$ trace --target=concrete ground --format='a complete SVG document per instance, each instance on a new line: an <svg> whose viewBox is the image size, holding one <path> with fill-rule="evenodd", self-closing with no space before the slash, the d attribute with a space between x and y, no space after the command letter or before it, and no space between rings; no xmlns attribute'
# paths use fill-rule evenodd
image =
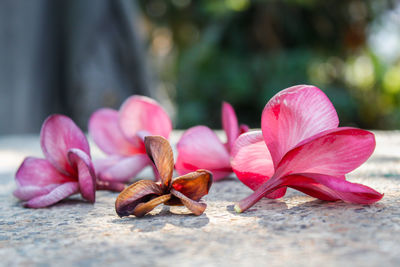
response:
<svg viewBox="0 0 400 267"><path fill-rule="evenodd" d="M251 191L233 176L213 185L209 194L205 199L208 205L205 213L198 217L192 215L183 207L159 207L143 218L127 217L121 219L115 214L114 203L117 193L98 192L96 204L85 203L79 196L75 196L52 207L38 210L24 208L11 194L15 187L14 172L24 157L29 155L41 156L38 136L4 136L0 138L0 266L62 266L66 265L87 266L107 266L111 265L128 266L335 266L400 266L400 132L376 132L377 145L375 153L368 162L348 176L348 180L365 184L386 195L381 201L373 205L354 205L341 202L323 202L293 190L280 200L263 200L243 214L236 214L233 210L233 203L248 195ZM172 139L175 143L181 132L175 132ZM99 150L93 149L94 157L100 156ZM141 177L152 174L146 170Z"/></svg>

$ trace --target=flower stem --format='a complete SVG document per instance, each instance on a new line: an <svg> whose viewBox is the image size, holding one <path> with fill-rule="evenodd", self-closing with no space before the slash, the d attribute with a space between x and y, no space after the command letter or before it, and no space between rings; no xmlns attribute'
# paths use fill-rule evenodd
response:
<svg viewBox="0 0 400 267"><path fill-rule="evenodd" d="M241 200L234 206L234 210L238 213L241 213L245 211L251 207L263 197L267 194L277 189L277 186L279 186L279 181L278 183L277 179L271 178L264 183L258 188L249 196Z"/></svg>

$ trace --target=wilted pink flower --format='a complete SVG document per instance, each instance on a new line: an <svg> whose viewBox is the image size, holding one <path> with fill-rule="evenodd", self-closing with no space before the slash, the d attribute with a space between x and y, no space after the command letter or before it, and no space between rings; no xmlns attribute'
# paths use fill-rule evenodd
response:
<svg viewBox="0 0 400 267"><path fill-rule="evenodd" d="M354 203L369 204L380 200L384 196L373 189L363 185L346 181L345 175L358 167L370 157L375 147L374 133L359 129L347 127L338 127L339 122L337 114L332 104L323 92L314 86L300 85L285 89L273 97L267 104L263 111L261 125L262 131L251 132L240 136L234 146L232 153L232 167L239 179L246 185L255 191L252 195L240 201L235 207L236 211L241 212L249 208L263 197L274 198L279 198L285 195L287 186L323 200L332 201L341 200Z"/></svg>
<svg viewBox="0 0 400 267"><path fill-rule="evenodd" d="M95 164L97 174L100 180L107 181L111 181L126 182L137 175L143 168L152 163L146 153L144 142L145 135L159 135L168 138L172 128L172 124L170 118L161 106L155 100L142 96L131 96L124 102L119 111L107 108L98 109L91 117L89 123L89 132L100 149L109 155L107 158L96 161Z"/></svg>
<svg viewBox="0 0 400 267"><path fill-rule="evenodd" d="M177 145L178 155L175 167L178 173L181 175L201 169L207 169L213 173L214 180L219 180L229 175L232 171L230 163L230 155L233 144L240 134L248 131L248 125L241 125L239 127L235 111L229 103L224 102L222 106L222 124L227 137L227 142L224 144L211 129L205 126L196 126L189 129L183 134Z"/></svg>
<svg viewBox="0 0 400 267"><path fill-rule="evenodd" d="M25 207L36 208L42 208L53 204L69 196L80 192L83 198L91 202L95 202L96 179L90 155L89 145L85 136L82 132L70 118L62 115L52 115L46 119L42 127L40 135L40 141L42 150L46 159L31 157L26 158L19 168L16 174L17 189L13 192L15 196L25 202ZM119 187L115 184L111 184L111 188L121 191L124 187ZM101 183L100 187L108 187L110 184Z"/></svg>

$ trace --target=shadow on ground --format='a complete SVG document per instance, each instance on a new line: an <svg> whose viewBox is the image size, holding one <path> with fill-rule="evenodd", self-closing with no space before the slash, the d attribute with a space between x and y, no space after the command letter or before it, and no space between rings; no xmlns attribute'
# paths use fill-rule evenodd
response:
<svg viewBox="0 0 400 267"><path fill-rule="evenodd" d="M164 206L160 212L155 214L148 214L141 218L133 216L115 219L110 222L118 224L132 225L131 231L137 230L145 232L152 232L157 231L161 229L167 224L171 224L179 227L190 228L201 228L205 226L209 223L209 219L205 213L199 216L194 215L189 213L181 214L183 213L175 213L171 211L169 207Z"/></svg>

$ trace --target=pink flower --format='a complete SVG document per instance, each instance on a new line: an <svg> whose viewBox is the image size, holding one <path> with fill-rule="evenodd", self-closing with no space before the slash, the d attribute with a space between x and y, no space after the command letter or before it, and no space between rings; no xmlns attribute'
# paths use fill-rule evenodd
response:
<svg viewBox="0 0 400 267"><path fill-rule="evenodd" d="M91 202L95 202L96 179L90 155L89 145L85 136L82 132L70 118L62 115L52 115L43 123L40 135L40 141L42 150L46 159L31 157L27 157L20 166L16 174L17 189L13 192L15 196L25 202L24 205L31 208L40 208L49 206L69 196L80 192L83 198Z"/></svg>
<svg viewBox="0 0 400 267"><path fill-rule="evenodd" d="M89 132L92 137L99 148L110 156L95 162L97 174L100 180L109 181L127 182L141 171L145 167L152 164L146 153L144 142L145 135L159 135L168 138L172 128L172 124L170 118L161 106L155 101L147 97L141 96L131 96L124 102L119 111L107 108L98 109L91 117L89 123Z"/></svg>
<svg viewBox="0 0 400 267"><path fill-rule="evenodd" d="M178 155L175 167L178 173L181 175L201 169L206 169L212 172L215 180L221 179L229 175L232 171L230 160L230 154L234 143L240 134L248 131L248 126L242 125L239 127L235 111L229 103L224 102L222 106L222 124L227 137L227 141L224 145L212 130L205 126L196 126L189 129L183 134L177 145Z"/></svg>
<svg viewBox="0 0 400 267"><path fill-rule="evenodd" d="M242 200L235 206L235 210L239 212L244 211L253 205L263 197L274 198L279 198L285 195L287 186L293 188L309 195L323 200L332 201L341 200L354 203L369 204L380 200L383 195L366 186L346 181L345 175L358 167L370 157L375 147L374 133L359 129L347 127L338 127L339 121L335 109L324 93L314 86L300 85L285 89L273 97L267 104L263 111L261 125L262 131L251 132L240 136L234 146L232 153L232 167L239 179L246 185L255 191L252 195Z"/></svg>

